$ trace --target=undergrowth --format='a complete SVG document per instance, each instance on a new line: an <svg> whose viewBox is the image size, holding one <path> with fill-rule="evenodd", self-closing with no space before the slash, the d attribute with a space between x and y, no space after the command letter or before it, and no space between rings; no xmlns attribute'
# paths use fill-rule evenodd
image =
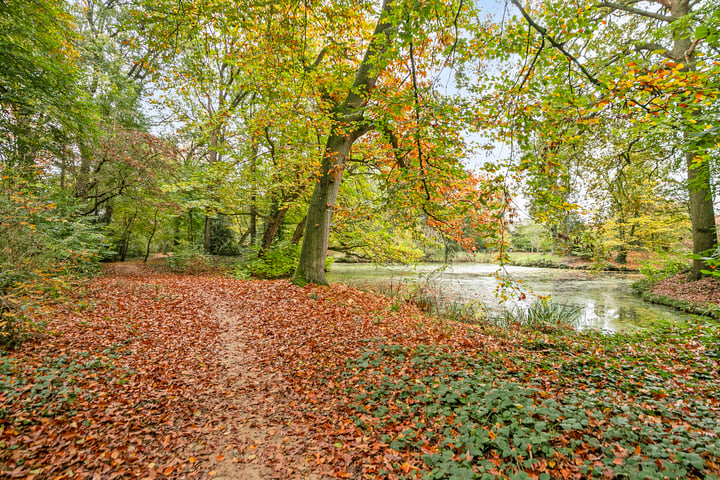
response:
<svg viewBox="0 0 720 480"><path fill-rule="evenodd" d="M432 346L415 347L385 346L348 362L347 370L353 385L351 412L355 423L370 434L380 435L398 460L392 469L401 473L400 478L417 478L413 472L419 469L424 479L565 478L611 478L644 479L718 478L720 459L720 412L713 392L720 391L720 379L711 372L720 329L717 325L675 327L649 335L575 336L575 340L550 336L529 337L512 350L480 355L448 352ZM694 351L680 345L690 339L707 348ZM403 459L420 459L412 464L399 461Z"/></svg>

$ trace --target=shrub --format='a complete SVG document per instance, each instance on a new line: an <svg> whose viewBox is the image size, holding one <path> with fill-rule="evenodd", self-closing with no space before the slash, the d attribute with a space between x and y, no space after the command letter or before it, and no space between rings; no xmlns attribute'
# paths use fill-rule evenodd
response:
<svg viewBox="0 0 720 480"><path fill-rule="evenodd" d="M96 271L101 257L108 251L109 242L101 226L89 218L80 216L73 199L64 198L59 195L51 195L29 182L9 179L0 185L0 210L3 214L0 227L0 345L6 348L15 346L22 342L37 326L30 324L32 306L48 296L60 296L81 278Z"/></svg>
<svg viewBox="0 0 720 480"><path fill-rule="evenodd" d="M171 271L175 273L194 274L200 274L216 272L219 268L212 256L204 253L202 246L194 244L182 243L165 260L166 267Z"/></svg>
<svg viewBox="0 0 720 480"><path fill-rule="evenodd" d="M300 251L300 246L286 241L280 241L272 244L268 251L260 258L257 249L251 249L247 251L245 255L236 266L233 273L238 278L245 278L252 277L270 279L288 277L292 275L299 259Z"/></svg>
<svg viewBox="0 0 720 480"><path fill-rule="evenodd" d="M301 247L288 241L281 241L272 244L268 251L263 256L259 256L257 248L248 249L234 267L233 272L233 276L241 279L252 278L270 279L285 278L292 276L299 261ZM327 257L325 261L325 268L328 269L335 259L331 257Z"/></svg>
<svg viewBox="0 0 720 480"><path fill-rule="evenodd" d="M688 270L689 266L687 258L679 254L673 253L662 253L658 259L641 262L640 267L640 271L645 277L645 283L655 283L666 278L670 277Z"/></svg>

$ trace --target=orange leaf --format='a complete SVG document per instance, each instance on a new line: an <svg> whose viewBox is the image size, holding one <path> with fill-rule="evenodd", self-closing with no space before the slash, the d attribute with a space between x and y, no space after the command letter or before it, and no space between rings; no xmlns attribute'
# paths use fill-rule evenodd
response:
<svg viewBox="0 0 720 480"><path fill-rule="evenodd" d="M222 462L224 460L225 456L221 454L217 456L216 459L217 462Z"/></svg>

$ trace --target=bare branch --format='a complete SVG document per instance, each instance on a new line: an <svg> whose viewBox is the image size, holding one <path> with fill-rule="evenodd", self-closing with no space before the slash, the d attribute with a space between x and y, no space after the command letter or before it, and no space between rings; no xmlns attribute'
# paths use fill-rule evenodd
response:
<svg viewBox="0 0 720 480"><path fill-rule="evenodd" d="M615 10L619 10L639 15L669 23L673 22L675 20L671 17L654 12L650 12L632 7L628 5L619 3L607 2L602 2L596 5L597 8L609 8ZM665 6L663 1L662 5Z"/></svg>
<svg viewBox="0 0 720 480"><path fill-rule="evenodd" d="M676 60L672 55L672 53L659 43L635 41L630 43L636 52L646 51L653 52L658 51L663 56L669 59Z"/></svg>
<svg viewBox="0 0 720 480"><path fill-rule="evenodd" d="M690 46L684 53L685 60L689 62L690 58L694 52L695 49L700 42L702 42L702 39L695 39Z"/></svg>

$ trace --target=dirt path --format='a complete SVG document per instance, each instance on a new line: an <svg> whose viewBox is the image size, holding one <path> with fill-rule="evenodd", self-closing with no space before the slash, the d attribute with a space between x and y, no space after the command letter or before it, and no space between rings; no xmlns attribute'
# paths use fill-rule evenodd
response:
<svg viewBox="0 0 720 480"><path fill-rule="evenodd" d="M218 320L222 328L220 354L237 412L235 428L233 432L223 432L219 445L218 454L211 458L211 471L217 472L213 477L219 480L256 480L272 478L299 478L311 480L320 480L321 476L314 472L304 453L307 441L288 431L283 412L276 411L267 394L278 391L284 380L280 374L267 374L262 367L247 334L253 320L238 314L240 299L229 297L227 291L214 296L212 313Z"/></svg>
<svg viewBox="0 0 720 480"><path fill-rule="evenodd" d="M103 278L95 279L85 292L45 315L49 334L3 357L2 381L16 383L15 390L0 390L0 478L206 478L232 480L281 479L289 478L320 480L308 450L313 441L305 429L293 427L293 412L287 408L292 394L277 373L268 372L253 340L253 315L242 315L243 295L236 294L237 281L213 276L182 276L159 273L136 261L109 265ZM47 387L36 387L51 380Z"/></svg>

